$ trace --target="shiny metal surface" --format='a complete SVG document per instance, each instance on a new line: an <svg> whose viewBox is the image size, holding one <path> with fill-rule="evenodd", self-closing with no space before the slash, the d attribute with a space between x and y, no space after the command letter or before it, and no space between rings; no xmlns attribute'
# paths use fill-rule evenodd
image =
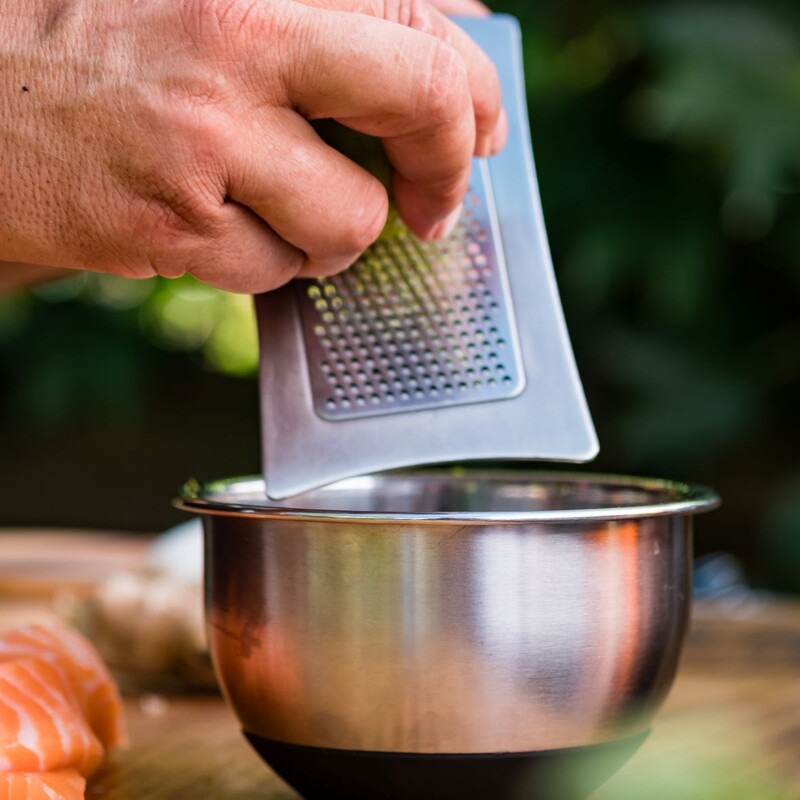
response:
<svg viewBox="0 0 800 800"><path fill-rule="evenodd" d="M261 359L260 368L264 475L269 496L282 499L351 476L422 464L484 460L588 461L597 454L598 445L571 348L552 265L534 167L524 79L519 25L511 16L497 15L458 21L496 63L509 122L509 138L503 151L474 168L486 183L497 215L488 215L484 228L491 223L499 257L496 278L502 283L503 262L509 288L495 297L509 323L516 322L520 369L501 360L514 352L514 337L508 338L506 351L490 350L484 356L491 365L493 352L512 383L475 387L474 380L484 381L483 362L458 380L452 395L447 393L440 371L419 374L407 400L395 398L397 405L409 404L406 413L369 415L375 387L379 398L375 408L386 412L385 393L396 379L409 384L403 369L414 370L420 363L395 364L396 378L377 358L375 367L360 369L375 343L336 344L340 357L328 362L329 373L314 376L323 359L314 330L309 348L308 319L303 319L294 285L257 297ZM473 330L476 356L478 316L462 311L464 305L452 307L463 330ZM413 397L417 390L425 392L425 379L441 381L437 396ZM380 311L399 311L402 303L389 296ZM481 334L500 338L502 325L491 325ZM452 403L453 397L477 400L484 391L486 402ZM375 382L370 380L370 371L380 368L388 371ZM401 315L386 314L384 324L397 324ZM508 396L497 400L494 392L508 388ZM322 386L322 378L343 380ZM334 336L321 335L333 345ZM405 270L412 275L413 262Z"/></svg>
<svg viewBox="0 0 800 800"><path fill-rule="evenodd" d="M415 753L479 753L522 752L587 745L627 736L645 730L672 683L685 633L690 602L691 514L716 505L713 492L663 482L529 473L468 475L431 474L381 476L348 482L297 498L307 516L276 507L272 519L251 512L269 505L252 480L188 490L183 507L205 514L207 616L212 655L225 693L246 731L272 740L328 748ZM619 508L651 511L627 518L591 519L591 512ZM546 518L568 505L585 519ZM480 520L489 513L519 515L508 522ZM442 519L462 511L474 514L470 521ZM657 509L672 504L683 512L658 515ZM227 502L239 496L249 497L248 504ZM539 514L538 521L522 520L524 514ZM331 507L350 512L339 519Z"/></svg>
<svg viewBox="0 0 800 800"><path fill-rule="evenodd" d="M307 365L316 414L330 420L352 419L424 409L489 401L513 397L523 389L524 379L510 293L486 161L476 160L463 214L453 234L442 242L423 242L412 235L399 219L394 221L392 233L373 244L345 273L327 278L295 282L295 297L301 317Z"/></svg>

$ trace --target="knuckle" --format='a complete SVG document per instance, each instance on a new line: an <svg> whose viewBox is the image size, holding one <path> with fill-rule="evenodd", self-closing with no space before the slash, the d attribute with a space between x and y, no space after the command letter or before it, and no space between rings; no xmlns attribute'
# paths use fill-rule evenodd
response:
<svg viewBox="0 0 800 800"><path fill-rule="evenodd" d="M435 193L441 204L450 208L455 208L458 204L462 202L469 187L469 180L470 176L469 172L465 172L440 184L436 189Z"/></svg>
<svg viewBox="0 0 800 800"><path fill-rule="evenodd" d="M387 206L383 204L377 208L372 207L370 211L366 211L354 218L349 230L350 252L363 253L380 235L386 222Z"/></svg>
<svg viewBox="0 0 800 800"><path fill-rule="evenodd" d="M425 188L427 193L444 212L455 208L463 201L469 187L470 172L459 169L443 175L438 180L428 183Z"/></svg>
<svg viewBox="0 0 800 800"><path fill-rule="evenodd" d="M227 216L211 241L198 240L187 258L187 271L200 280L231 292L250 294L258 294L276 289L292 280L301 270L306 256L294 247L279 244L269 236L256 239L242 228L239 216L235 214Z"/></svg>
<svg viewBox="0 0 800 800"><path fill-rule="evenodd" d="M191 75L183 76L171 84L168 89L169 113L169 123L173 131L177 128L189 129L184 132L192 134L198 125L212 127L213 122L208 115L209 109L219 109L221 114L234 92L226 76L209 69L202 69Z"/></svg>
<svg viewBox="0 0 800 800"><path fill-rule="evenodd" d="M187 0L181 5L180 13L184 30L195 43L212 42L228 43L232 39L236 40L245 34L249 39L255 36L262 38L266 35L280 35L278 29L282 15L280 11L287 4L282 0L273 0L268 5L256 0Z"/></svg>
<svg viewBox="0 0 800 800"><path fill-rule="evenodd" d="M266 273L260 268L256 270L257 280L254 286L248 293L260 293L273 290L282 287L297 276L302 270L304 259L302 255L298 252L296 256L284 260L278 263L273 263L273 267L270 271Z"/></svg>
<svg viewBox="0 0 800 800"><path fill-rule="evenodd" d="M342 221L341 249L349 258L355 254L356 257L373 244L380 234L385 224L388 212L388 201L384 195L383 202L373 202L363 205L361 212L349 214L346 219Z"/></svg>
<svg viewBox="0 0 800 800"><path fill-rule="evenodd" d="M420 102L423 107L425 116L433 126L449 125L457 120L469 110L471 105L466 66L463 60L454 48L442 41L433 39L431 45L429 58L420 83Z"/></svg>
<svg viewBox="0 0 800 800"><path fill-rule="evenodd" d="M385 19L423 32L431 32L434 27L434 20L431 6L421 0L383 0L383 15Z"/></svg>
<svg viewBox="0 0 800 800"><path fill-rule="evenodd" d="M178 6L178 11L183 28L190 39L196 43L210 39L219 34L219 20L217 6L217 0L187 0Z"/></svg>
<svg viewBox="0 0 800 800"><path fill-rule="evenodd" d="M207 108L208 97L193 88L177 97L173 94L167 125L160 114L153 123L156 144L130 159L123 159L117 166L117 175L128 199L134 239L145 246L170 247L185 243L187 237L213 237L219 226L220 212L225 195L224 153L231 133L225 116Z"/></svg>
<svg viewBox="0 0 800 800"><path fill-rule="evenodd" d="M357 191L345 192L340 205L341 211L319 209L320 219L324 219L324 224L312 233L311 227L305 227L305 241L297 243L314 264L330 264L334 272L342 271L361 255L382 233L388 214L388 196L380 184L372 184L365 192L362 187Z"/></svg>
<svg viewBox="0 0 800 800"><path fill-rule="evenodd" d="M137 250L143 254L154 273L170 278L179 277L187 271L187 264L181 256L198 241L207 242L216 238L220 232L219 213L210 205L190 196L184 196L179 192L160 192L140 201L133 227L134 242L138 243Z"/></svg>

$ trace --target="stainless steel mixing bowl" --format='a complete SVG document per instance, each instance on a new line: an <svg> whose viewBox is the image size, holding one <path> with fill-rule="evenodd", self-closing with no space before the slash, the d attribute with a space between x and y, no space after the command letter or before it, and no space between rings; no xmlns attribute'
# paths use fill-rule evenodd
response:
<svg viewBox="0 0 800 800"><path fill-rule="evenodd" d="M563 753L621 742L626 755L645 732L673 682L689 615L692 514L713 508L719 501L710 489L662 481L559 473L466 471L387 474L350 479L279 504L266 498L260 480L245 479L188 487L178 505L204 516L206 551L206 611L212 655L222 688L248 736L265 757L308 796L356 798L371 766L387 787L403 782L384 768L399 759L412 771L443 757L462 765L491 758ZM360 781L346 789L335 785L346 768L335 757L363 757L350 763ZM371 784L363 797L427 797L424 787L378 794ZM483 790L466 796L500 798L503 793ZM429 797L450 796L439 789Z"/></svg>

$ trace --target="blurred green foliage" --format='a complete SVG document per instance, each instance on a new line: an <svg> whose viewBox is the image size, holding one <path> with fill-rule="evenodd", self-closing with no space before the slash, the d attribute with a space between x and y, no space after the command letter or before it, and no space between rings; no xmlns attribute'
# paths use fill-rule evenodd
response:
<svg viewBox="0 0 800 800"><path fill-rule="evenodd" d="M603 449L597 468L705 481L718 487L727 505L703 523L700 549L729 549L744 557L757 582L800 592L800 210L800 6L793 0L657 3L628 0L494 0L493 9L516 14L523 22L532 130L543 203L567 318ZM0 303L0 430L5 446L0 467L9 471L22 453L47 453L72 441L67 431L140 430L139 471L157 474L171 486L193 472L215 478L231 463L211 450L192 464L173 457L170 463L184 474L162 475L160 451L181 448L197 459L200 447L181 444L205 435L219 449L228 441L248 441L234 471L258 470L256 400L243 413L238 382L217 375L253 378L256 359L254 326L249 301L206 288L193 280L133 282L101 276L85 276ZM65 491L63 507L38 510L24 497L42 479L33 467L15 483L19 506L11 520L93 522L91 509L73 509ZM166 491L122 504L117 525L153 525L167 521ZM170 407L171 431L187 402L195 416L206 406L214 432L180 429L145 446L147 434ZM73 481L106 480L96 463L89 467L75 451Z"/></svg>

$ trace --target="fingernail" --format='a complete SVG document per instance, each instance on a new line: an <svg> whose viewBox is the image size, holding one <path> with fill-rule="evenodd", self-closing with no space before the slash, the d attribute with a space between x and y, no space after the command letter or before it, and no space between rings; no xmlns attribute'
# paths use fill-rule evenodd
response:
<svg viewBox="0 0 800 800"><path fill-rule="evenodd" d="M452 234L460 220L463 209L463 204L459 204L443 221L433 229L432 238L435 240L440 240L446 238Z"/></svg>

